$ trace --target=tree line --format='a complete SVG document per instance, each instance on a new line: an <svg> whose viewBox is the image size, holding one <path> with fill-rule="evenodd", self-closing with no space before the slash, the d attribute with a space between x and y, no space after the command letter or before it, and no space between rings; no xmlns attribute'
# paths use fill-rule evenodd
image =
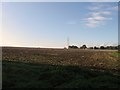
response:
<svg viewBox="0 0 120 90"><path fill-rule="evenodd" d="M79 49L77 48L82 49L101 49L114 50L120 50L120 45L116 46L102 46L98 47L96 46L92 47L88 47L85 45L83 45L80 47L73 45L72 46L68 46L68 49Z"/></svg>

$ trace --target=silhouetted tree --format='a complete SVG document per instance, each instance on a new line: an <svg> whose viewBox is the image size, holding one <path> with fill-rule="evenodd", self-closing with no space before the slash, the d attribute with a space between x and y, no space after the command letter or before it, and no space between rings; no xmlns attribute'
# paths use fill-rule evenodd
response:
<svg viewBox="0 0 120 90"><path fill-rule="evenodd" d="M112 49L112 46L107 46L106 49Z"/></svg>
<svg viewBox="0 0 120 90"><path fill-rule="evenodd" d="M94 49L99 49L99 47L94 46Z"/></svg>
<svg viewBox="0 0 120 90"><path fill-rule="evenodd" d="M101 46L100 49L105 49L105 47L103 46Z"/></svg>
<svg viewBox="0 0 120 90"><path fill-rule="evenodd" d="M86 49L88 47L85 45L81 46L83 47L79 47L82 49Z"/></svg>
<svg viewBox="0 0 120 90"><path fill-rule="evenodd" d="M71 46L68 47L70 48L77 49L78 47L73 45Z"/></svg>
<svg viewBox="0 0 120 90"><path fill-rule="evenodd" d="M120 45L118 45L118 51L120 54Z"/></svg>
<svg viewBox="0 0 120 90"><path fill-rule="evenodd" d="M89 49L93 49L93 47L89 47Z"/></svg>
<svg viewBox="0 0 120 90"><path fill-rule="evenodd" d="M118 46L115 46L114 49L117 50L118 50Z"/></svg>

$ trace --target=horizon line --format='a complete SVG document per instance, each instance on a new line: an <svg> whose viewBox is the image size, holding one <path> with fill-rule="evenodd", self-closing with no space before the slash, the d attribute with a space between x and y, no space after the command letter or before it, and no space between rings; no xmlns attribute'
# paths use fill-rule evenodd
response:
<svg viewBox="0 0 120 90"><path fill-rule="evenodd" d="M20 47L20 48L56 48L56 49L64 49L64 48L67 48L68 46L64 46L64 47L42 47L42 46L14 46L14 45L11 46L11 45L0 45L1 48L3 48L3 47ZM88 46L86 44L87 48L90 48L90 47L101 47L101 46L107 47L107 46L119 46L119 44L118 45L99 45L99 46L98 45L94 45L94 46ZM69 46L77 46L79 48L77 45L69 45ZM84 44L85 45L85 44ZM81 47L81 46L80 46Z"/></svg>

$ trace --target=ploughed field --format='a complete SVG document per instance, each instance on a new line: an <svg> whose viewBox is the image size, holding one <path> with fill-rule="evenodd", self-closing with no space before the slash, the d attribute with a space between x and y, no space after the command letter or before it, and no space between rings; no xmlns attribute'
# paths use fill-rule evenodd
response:
<svg viewBox="0 0 120 90"><path fill-rule="evenodd" d="M68 49L70 50L64 49L49 49L33 48L13 48L5 47L7 48L2 48L2 60L22 62L31 63L49 64L56 65L70 65L74 66L74 65L86 67L91 67L107 69L120 69L119 65L120 58L115 56L114 55L115 51L116 52L118 51L104 50L88 50L72 49Z"/></svg>
<svg viewBox="0 0 120 90"><path fill-rule="evenodd" d="M70 49L55 49L35 48L31 48L11 47L3 47L2 50L2 55L3 75L3 88L7 88L11 87L16 88L30 88L28 87L37 88L64 88L64 87L69 88L99 88L103 87L110 88L120 88L119 86L120 82L120 59L119 55L116 55L118 51L110 50L90 50Z"/></svg>

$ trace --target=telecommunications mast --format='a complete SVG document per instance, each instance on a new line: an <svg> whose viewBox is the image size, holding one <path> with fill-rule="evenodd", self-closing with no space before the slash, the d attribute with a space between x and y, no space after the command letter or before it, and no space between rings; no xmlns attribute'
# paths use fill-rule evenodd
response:
<svg viewBox="0 0 120 90"><path fill-rule="evenodd" d="M67 49L69 49L69 37L67 37Z"/></svg>

